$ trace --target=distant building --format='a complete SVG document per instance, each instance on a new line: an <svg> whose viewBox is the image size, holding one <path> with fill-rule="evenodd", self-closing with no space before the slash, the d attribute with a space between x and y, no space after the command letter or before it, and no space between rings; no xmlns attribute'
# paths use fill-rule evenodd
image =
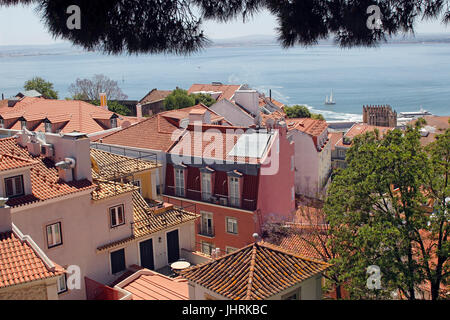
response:
<svg viewBox="0 0 450 320"><path fill-rule="evenodd" d="M154 88L138 102L142 107L142 116L150 116L164 111L163 103L165 98L173 91L169 90L159 90Z"/></svg>
<svg viewBox="0 0 450 320"><path fill-rule="evenodd" d="M392 110L391 106L387 105L381 106L380 105L374 106L363 106L363 123L374 126L389 127L397 127L397 112Z"/></svg>
<svg viewBox="0 0 450 320"><path fill-rule="evenodd" d="M39 92L36 90L26 90L28 91L23 91L18 93L15 97L20 99L25 97L29 97L40 98L44 96Z"/></svg>
<svg viewBox="0 0 450 320"><path fill-rule="evenodd" d="M420 141L422 146L426 146L432 142L435 141L436 135L445 133L443 132L450 127L449 120L450 120L450 116L441 116L427 115L422 117L427 123L420 129L421 137ZM417 119L409 121L409 124L413 125L416 123Z"/></svg>

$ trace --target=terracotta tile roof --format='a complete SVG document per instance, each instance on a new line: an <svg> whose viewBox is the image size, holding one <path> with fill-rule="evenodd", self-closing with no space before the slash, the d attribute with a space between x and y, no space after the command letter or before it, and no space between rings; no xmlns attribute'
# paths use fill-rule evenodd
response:
<svg viewBox="0 0 450 320"><path fill-rule="evenodd" d="M266 125L267 120L272 119L270 120L279 121L285 121L286 117L286 115L284 112L276 111L270 114L266 114L262 112L260 113L261 117L261 121L262 125Z"/></svg>
<svg viewBox="0 0 450 320"><path fill-rule="evenodd" d="M92 192L92 199L96 201L111 197L129 192L133 192L139 188L130 184L110 181L101 179L95 179L96 188Z"/></svg>
<svg viewBox="0 0 450 320"><path fill-rule="evenodd" d="M133 191L133 236L128 237L99 247L96 250L101 251L115 247L138 239L153 233L170 228L180 224L195 220L200 217L200 215L184 210L175 208L174 205L164 204L164 208L159 209L155 207L150 207L141 195L137 191Z"/></svg>
<svg viewBox="0 0 450 320"><path fill-rule="evenodd" d="M20 239L13 231L2 233L0 233L0 288L21 284L33 281L45 279L62 275L64 271L62 268L56 265L52 268L46 264L40 256L36 253L31 245L26 241Z"/></svg>
<svg viewBox="0 0 450 320"><path fill-rule="evenodd" d="M4 171L14 169L27 167L32 166L37 163L36 161L32 161L32 160L19 157L4 153L6 154L0 154L0 171Z"/></svg>
<svg viewBox="0 0 450 320"><path fill-rule="evenodd" d="M162 165L154 162L145 161L111 153L106 151L91 148L90 155L91 153L91 160L93 163L93 178L102 178L106 180L110 180L116 177L149 170L160 167Z"/></svg>
<svg viewBox="0 0 450 320"><path fill-rule="evenodd" d="M260 163L260 158L233 156L228 155L232 150L241 136L243 135L246 129L241 127L222 126L202 125L202 132L194 132L194 126L190 125L185 133L182 137L168 152L172 154L183 156L192 156L201 158L216 159L224 161L246 163ZM267 145L263 154L267 154ZM207 130L209 129L218 129L216 130ZM236 129L243 129L241 130L234 130Z"/></svg>
<svg viewBox="0 0 450 320"><path fill-rule="evenodd" d="M335 151L335 147L337 143L343 136L343 132L329 132L329 135L331 147L332 152L334 149Z"/></svg>
<svg viewBox="0 0 450 320"><path fill-rule="evenodd" d="M261 107L265 106L269 102L280 108L284 107L285 104L282 103L272 98L271 100L270 97L263 97L265 98L260 97L259 100L259 106Z"/></svg>
<svg viewBox="0 0 450 320"><path fill-rule="evenodd" d="M170 90L159 90L155 88L156 89L153 89L143 98L138 102L141 103L143 105L160 101L165 99L172 91Z"/></svg>
<svg viewBox="0 0 450 320"><path fill-rule="evenodd" d="M327 122L323 120L320 120L308 118L291 118L286 120L286 122L289 130L298 130L312 136L318 136L322 134L328 127Z"/></svg>
<svg viewBox="0 0 450 320"><path fill-rule="evenodd" d="M110 119L115 113L98 107L86 102L75 100L59 100L25 97L14 105L14 107L6 107L0 108L0 115L5 118L19 114L24 117L27 121L44 121L46 118L53 123L68 122L60 129L66 133L75 131L89 134L107 129L101 122L96 120L103 119ZM117 122L118 126L127 126L131 125L133 121L127 117L123 116L119 116ZM21 130L20 122L17 122L8 129ZM35 128L29 128L35 130L43 130L43 124L41 123Z"/></svg>
<svg viewBox="0 0 450 320"><path fill-rule="evenodd" d="M345 133L344 137L346 137L352 139L358 135L373 131L376 129L380 130L379 131L381 136L385 135L388 131L395 129L391 127L388 127L374 126L363 123L356 123ZM349 145L343 143L343 138L342 138L334 145L336 146L349 148L352 144L347 144Z"/></svg>
<svg viewBox="0 0 450 320"><path fill-rule="evenodd" d="M241 86L242 85L226 85L220 84L222 85L206 84L193 84L188 90L189 95L190 94L196 92L204 91L209 92L222 92L216 100L218 101L224 99L226 99L231 100L235 93Z"/></svg>
<svg viewBox="0 0 450 320"><path fill-rule="evenodd" d="M435 140L436 135L444 133L450 126L449 122L450 116L423 116L423 117L427 123L422 130L426 131L429 135L423 135L420 140L422 146L426 146ZM409 123L414 125L417 120L414 120Z"/></svg>
<svg viewBox="0 0 450 320"><path fill-rule="evenodd" d="M35 157L30 154L27 149L22 147L17 143L15 137L0 139L0 153L9 155L34 162L30 169L31 173L32 194L12 198L7 201L7 205L11 207L26 205L31 203L43 201L83 191L93 189L94 185L87 179L77 181L67 182L60 180L57 169L54 162L50 159L42 156Z"/></svg>
<svg viewBox="0 0 450 320"><path fill-rule="evenodd" d="M137 272L117 285L119 287L127 291L132 294L132 300L189 300L189 289L187 280L178 278L171 278L147 269L144 269Z"/></svg>
<svg viewBox="0 0 450 320"><path fill-rule="evenodd" d="M210 118L211 122L218 122L225 119L224 118L224 117L218 114L214 111L206 106L202 104L197 104L197 105L180 109L172 110L167 111L160 113L163 117L177 119L177 120L188 119L190 113L203 114L207 111L210 113Z"/></svg>
<svg viewBox="0 0 450 320"><path fill-rule="evenodd" d="M261 300L269 298L313 276L324 272L330 265L324 262L300 256L268 243L261 242L251 244L241 249L204 264L196 266L181 272L181 276L193 282L217 293L227 298L235 300Z"/></svg>
<svg viewBox="0 0 450 320"><path fill-rule="evenodd" d="M327 257L323 244L325 244L320 237L320 236L315 233L311 233L306 230L302 233L291 233L282 239L280 246L286 250L290 251L303 256L322 261L326 261L325 257Z"/></svg>
<svg viewBox="0 0 450 320"><path fill-rule="evenodd" d="M102 143L132 147L155 150L166 151L170 148L176 139L183 131L179 130L179 134L172 137L173 133L179 128L175 124L171 122L159 113L134 125L112 133L99 139L97 141L101 140Z"/></svg>

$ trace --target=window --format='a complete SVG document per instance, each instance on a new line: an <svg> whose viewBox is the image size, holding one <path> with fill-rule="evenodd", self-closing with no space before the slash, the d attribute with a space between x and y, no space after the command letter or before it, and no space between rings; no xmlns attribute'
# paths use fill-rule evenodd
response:
<svg viewBox="0 0 450 320"><path fill-rule="evenodd" d="M207 201L209 201L211 196L211 174L207 173L202 173L201 187L202 195L202 200Z"/></svg>
<svg viewBox="0 0 450 320"><path fill-rule="evenodd" d="M66 275L64 274L58 278L57 285L57 293L60 294L66 292L68 290L67 287Z"/></svg>
<svg viewBox="0 0 450 320"><path fill-rule="evenodd" d="M13 197L20 196L24 194L23 177L21 174L20 176L16 176L7 178L5 178L5 183L6 197Z"/></svg>
<svg viewBox="0 0 450 320"><path fill-rule="evenodd" d="M4 119L0 119L0 128L4 128Z"/></svg>
<svg viewBox="0 0 450 320"><path fill-rule="evenodd" d="M52 124L48 122L45 122L45 132L52 132Z"/></svg>
<svg viewBox="0 0 450 320"><path fill-rule="evenodd" d="M202 252L203 253L207 255L211 255L214 248L214 245L210 243L206 242L202 242L201 244L201 248Z"/></svg>
<svg viewBox="0 0 450 320"><path fill-rule="evenodd" d="M61 227L61 223L59 222L47 226L46 228L47 232L47 242L48 248L50 248L58 246L62 244Z"/></svg>
<svg viewBox="0 0 450 320"><path fill-rule="evenodd" d="M229 185L230 205L232 206L239 207L240 205L240 201L239 182L239 178L235 177L230 177L229 181Z"/></svg>
<svg viewBox="0 0 450 320"><path fill-rule="evenodd" d="M139 188L138 190L141 195L142 195L141 182L141 180L133 180L132 183L133 185Z"/></svg>
<svg viewBox="0 0 450 320"><path fill-rule="evenodd" d="M175 187L176 185L175 193L177 196L181 196L184 197L185 195L184 173L184 169L175 169Z"/></svg>
<svg viewBox="0 0 450 320"><path fill-rule="evenodd" d="M237 234L238 233L237 224L237 219L235 218L226 218L226 231L229 233L233 234Z"/></svg>
<svg viewBox="0 0 450 320"><path fill-rule="evenodd" d="M226 250L226 254L228 254L236 251L239 249L232 247L228 247L227 245Z"/></svg>
<svg viewBox="0 0 450 320"><path fill-rule="evenodd" d="M111 227L116 227L125 224L124 213L124 206L122 205L118 205L120 206L117 206L109 208L110 215Z"/></svg>
<svg viewBox="0 0 450 320"><path fill-rule="evenodd" d="M111 270L112 274L115 274L122 271L126 269L125 262L125 254L124 249L121 249L110 253L111 263Z"/></svg>
<svg viewBox="0 0 450 320"><path fill-rule="evenodd" d="M22 120L21 123L21 130L26 129L27 122L24 120Z"/></svg>
<svg viewBox="0 0 450 320"><path fill-rule="evenodd" d="M116 128L117 126L117 118L112 118L111 120L110 118L111 128Z"/></svg>
<svg viewBox="0 0 450 320"><path fill-rule="evenodd" d="M201 234L203 235L210 236L210 237L214 236L213 221L213 214L210 212L201 212Z"/></svg>

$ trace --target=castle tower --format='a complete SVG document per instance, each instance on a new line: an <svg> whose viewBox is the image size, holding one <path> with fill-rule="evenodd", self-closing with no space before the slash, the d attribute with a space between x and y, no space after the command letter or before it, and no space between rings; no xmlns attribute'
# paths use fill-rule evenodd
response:
<svg viewBox="0 0 450 320"><path fill-rule="evenodd" d="M375 126L392 127L396 127L397 123L397 112L392 110L391 106L387 105L369 105L367 106L363 106L363 122Z"/></svg>

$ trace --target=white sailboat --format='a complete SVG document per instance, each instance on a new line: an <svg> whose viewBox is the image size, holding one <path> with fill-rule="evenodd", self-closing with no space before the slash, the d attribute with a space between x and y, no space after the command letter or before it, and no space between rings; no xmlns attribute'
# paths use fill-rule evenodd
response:
<svg viewBox="0 0 450 320"><path fill-rule="evenodd" d="M324 104L327 105L332 105L336 104L335 100L333 100L333 92L331 89L331 93L329 99L327 95L326 98L326 99Z"/></svg>

